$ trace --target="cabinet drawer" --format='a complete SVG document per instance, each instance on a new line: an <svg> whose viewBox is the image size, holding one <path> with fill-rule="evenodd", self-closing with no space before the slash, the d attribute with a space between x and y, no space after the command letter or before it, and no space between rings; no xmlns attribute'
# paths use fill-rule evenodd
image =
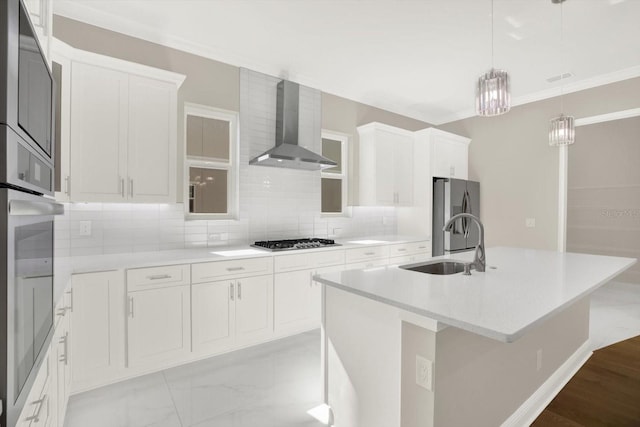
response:
<svg viewBox="0 0 640 427"><path fill-rule="evenodd" d="M345 260L345 250L333 250L331 251L325 251L311 254L313 263L313 268L319 268L323 267L334 266L344 264Z"/></svg>
<svg viewBox="0 0 640 427"><path fill-rule="evenodd" d="M127 270L127 291L136 291L154 288L175 286L182 285L188 285L190 282L190 271L188 263L180 265L176 265L147 268L131 269Z"/></svg>
<svg viewBox="0 0 640 427"><path fill-rule="evenodd" d="M428 261L431 258L429 253L421 253L417 254L395 257L389 257L389 266L397 266L416 263Z"/></svg>
<svg viewBox="0 0 640 427"><path fill-rule="evenodd" d="M404 256L419 253L430 252L431 248L431 242L427 241L423 241L419 242L414 242L404 243L389 245L389 257Z"/></svg>
<svg viewBox="0 0 640 427"><path fill-rule="evenodd" d="M312 253L294 254L282 255L274 257L274 269L275 273L307 269L344 264L344 250L329 250L327 251L320 251Z"/></svg>
<svg viewBox="0 0 640 427"><path fill-rule="evenodd" d="M345 252L345 259L347 264L357 262L364 261L372 259L380 258L384 258L388 257L389 251L387 246L371 246L369 247L346 249Z"/></svg>
<svg viewBox="0 0 640 427"><path fill-rule="evenodd" d="M264 257L212 262L191 264L192 283L201 283L236 277L270 274L273 272L273 257Z"/></svg>
<svg viewBox="0 0 640 427"><path fill-rule="evenodd" d="M374 259L368 261L346 264L344 270L365 269L381 267L385 267L387 264L388 258L380 258Z"/></svg>

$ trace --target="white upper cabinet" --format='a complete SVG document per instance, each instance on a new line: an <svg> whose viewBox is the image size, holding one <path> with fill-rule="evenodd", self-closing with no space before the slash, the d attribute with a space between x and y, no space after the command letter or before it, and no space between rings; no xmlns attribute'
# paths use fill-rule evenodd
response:
<svg viewBox="0 0 640 427"><path fill-rule="evenodd" d="M69 156L69 167L63 167L67 159L62 158L61 190L57 195L59 199L81 202L122 202L171 203L176 202L177 137L177 90L184 79L182 75L88 52L77 50L56 41L54 45L54 59L63 64L63 79L70 73L68 86L63 87L61 109L61 154ZM68 136L64 136L68 127Z"/></svg>
<svg viewBox="0 0 640 427"><path fill-rule="evenodd" d="M129 79L129 92L128 161L129 197L135 201L144 202L175 202L176 166L176 125L177 91L175 85L161 81L132 75Z"/></svg>
<svg viewBox="0 0 640 427"><path fill-rule="evenodd" d="M83 63L74 63L72 67L71 116L71 139L70 162L72 183L71 200L80 201L121 202L126 198L124 181L127 175L128 77L125 73Z"/></svg>
<svg viewBox="0 0 640 427"><path fill-rule="evenodd" d="M416 136L419 143L425 143L430 145L431 149L431 171L430 175L436 177L447 177L459 179L468 179L468 147L470 139L433 128L428 129L416 132Z"/></svg>
<svg viewBox="0 0 640 427"><path fill-rule="evenodd" d="M411 209L399 210L397 214L398 233L402 234L430 236L432 232L431 228L432 206L432 187L433 177L440 177L462 179L468 179L468 149L471 139L432 128L427 128L414 133L413 170L413 205Z"/></svg>
<svg viewBox="0 0 640 427"><path fill-rule="evenodd" d="M360 201L360 205L376 205L409 206L413 203L413 132L374 122L358 127L360 159L359 168Z"/></svg>

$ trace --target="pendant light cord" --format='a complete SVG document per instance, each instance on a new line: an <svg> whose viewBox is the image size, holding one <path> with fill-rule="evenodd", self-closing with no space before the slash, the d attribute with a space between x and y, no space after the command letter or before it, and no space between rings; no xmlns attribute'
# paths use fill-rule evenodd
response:
<svg viewBox="0 0 640 427"><path fill-rule="evenodd" d="M491 0L491 67L493 70L494 66L494 0Z"/></svg>
<svg viewBox="0 0 640 427"><path fill-rule="evenodd" d="M563 27L564 22L563 11L563 5L564 1L561 1L560 4L560 35L560 41L561 63L561 72L560 76L561 86L561 107L560 111L562 116L564 113L563 103L563 99L564 91L563 92L564 85L564 74L565 74L564 70L566 66L565 62L564 53L564 39L563 32L564 34Z"/></svg>

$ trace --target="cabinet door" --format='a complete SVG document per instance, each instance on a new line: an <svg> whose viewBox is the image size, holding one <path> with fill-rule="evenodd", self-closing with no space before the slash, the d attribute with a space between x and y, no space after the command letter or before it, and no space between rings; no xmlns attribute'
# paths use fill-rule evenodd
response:
<svg viewBox="0 0 640 427"><path fill-rule="evenodd" d="M73 338L70 342L73 356L72 377L73 389L85 389L112 380L124 369L124 346L125 334L124 325L125 313L124 304L125 298L123 277L122 272L114 271L74 275L72 279L73 289L73 307L72 322Z"/></svg>
<svg viewBox="0 0 640 427"><path fill-rule="evenodd" d="M369 178L376 181L376 202L381 205L394 205L396 198L395 190L396 188L395 181L394 160L394 153L396 144L399 138L398 136L382 131L376 132L375 150L376 166L375 170L376 176Z"/></svg>
<svg viewBox="0 0 640 427"><path fill-rule="evenodd" d="M273 330L273 275L260 276L244 278L236 280L236 292L235 323L236 335L239 341L248 341L271 334Z"/></svg>
<svg viewBox="0 0 640 427"><path fill-rule="evenodd" d="M128 323L128 367L140 366L149 367L166 362L178 361L186 357L190 351L190 286L178 286L174 287L141 291L128 293L129 308Z"/></svg>
<svg viewBox="0 0 640 427"><path fill-rule="evenodd" d="M450 160L450 170L452 173L452 177L459 179L468 179L468 148L466 145L458 143L452 143L450 150L451 155Z"/></svg>
<svg viewBox="0 0 640 427"><path fill-rule="evenodd" d="M127 192L131 200L141 202L172 203L176 202L175 190L176 180L176 121L177 114L176 85L153 79L136 76L129 76L129 92L128 173Z"/></svg>
<svg viewBox="0 0 640 427"><path fill-rule="evenodd" d="M413 154L413 139L405 136L397 136L395 143L395 147L393 161L395 192L395 205L408 206L413 205L413 183L414 179L413 170L413 165L414 161Z"/></svg>
<svg viewBox="0 0 640 427"><path fill-rule="evenodd" d="M193 350L197 352L203 351L208 352L215 352L229 346L233 337L235 314L235 281L219 281L208 283L196 284L192 285L192 328Z"/></svg>
<svg viewBox="0 0 640 427"><path fill-rule="evenodd" d="M311 316L314 321L319 328L320 325L322 310L322 284L313 280L313 284L310 297L310 304ZM338 265L329 267L319 268L314 271L314 275L319 275L343 271L346 267L343 265Z"/></svg>
<svg viewBox="0 0 640 427"><path fill-rule="evenodd" d="M71 178L73 182L70 198L74 201L120 202L125 200L126 159L128 118L128 76L124 73L82 63L73 63L72 68L71 116L70 155Z"/></svg>
<svg viewBox="0 0 640 427"><path fill-rule="evenodd" d="M451 145L447 141L440 138L434 137L433 143L432 162L433 176L438 177L451 177L452 175L450 157L451 159Z"/></svg>
<svg viewBox="0 0 640 427"><path fill-rule="evenodd" d="M312 298L313 286L312 277L314 270L303 270L292 272L275 274L274 291L275 295L274 299L275 303L275 329L276 333L281 333L292 332L298 330L308 329L314 318L312 307Z"/></svg>
<svg viewBox="0 0 640 427"><path fill-rule="evenodd" d="M56 406L58 425L62 426L65 418L67 405L70 392L70 379L71 375L69 351L70 345L70 335L69 320L70 314L66 313L59 325L58 337L54 343L57 351L57 357L55 360L57 363L57 393Z"/></svg>

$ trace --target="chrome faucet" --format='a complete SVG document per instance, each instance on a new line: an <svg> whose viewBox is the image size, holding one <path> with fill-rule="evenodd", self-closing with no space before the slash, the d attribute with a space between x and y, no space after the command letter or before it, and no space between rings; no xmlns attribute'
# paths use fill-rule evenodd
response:
<svg viewBox="0 0 640 427"><path fill-rule="evenodd" d="M450 218L443 228L443 231L447 232L451 231L457 219L466 218L472 219L477 225L479 232L479 241L475 248L475 253L473 262L470 266L474 267L477 272L485 272L486 264L484 238L484 226L477 216L467 213L460 213ZM465 274L467 274L470 267L465 267ZM465 234L468 234L468 230L465 230Z"/></svg>

